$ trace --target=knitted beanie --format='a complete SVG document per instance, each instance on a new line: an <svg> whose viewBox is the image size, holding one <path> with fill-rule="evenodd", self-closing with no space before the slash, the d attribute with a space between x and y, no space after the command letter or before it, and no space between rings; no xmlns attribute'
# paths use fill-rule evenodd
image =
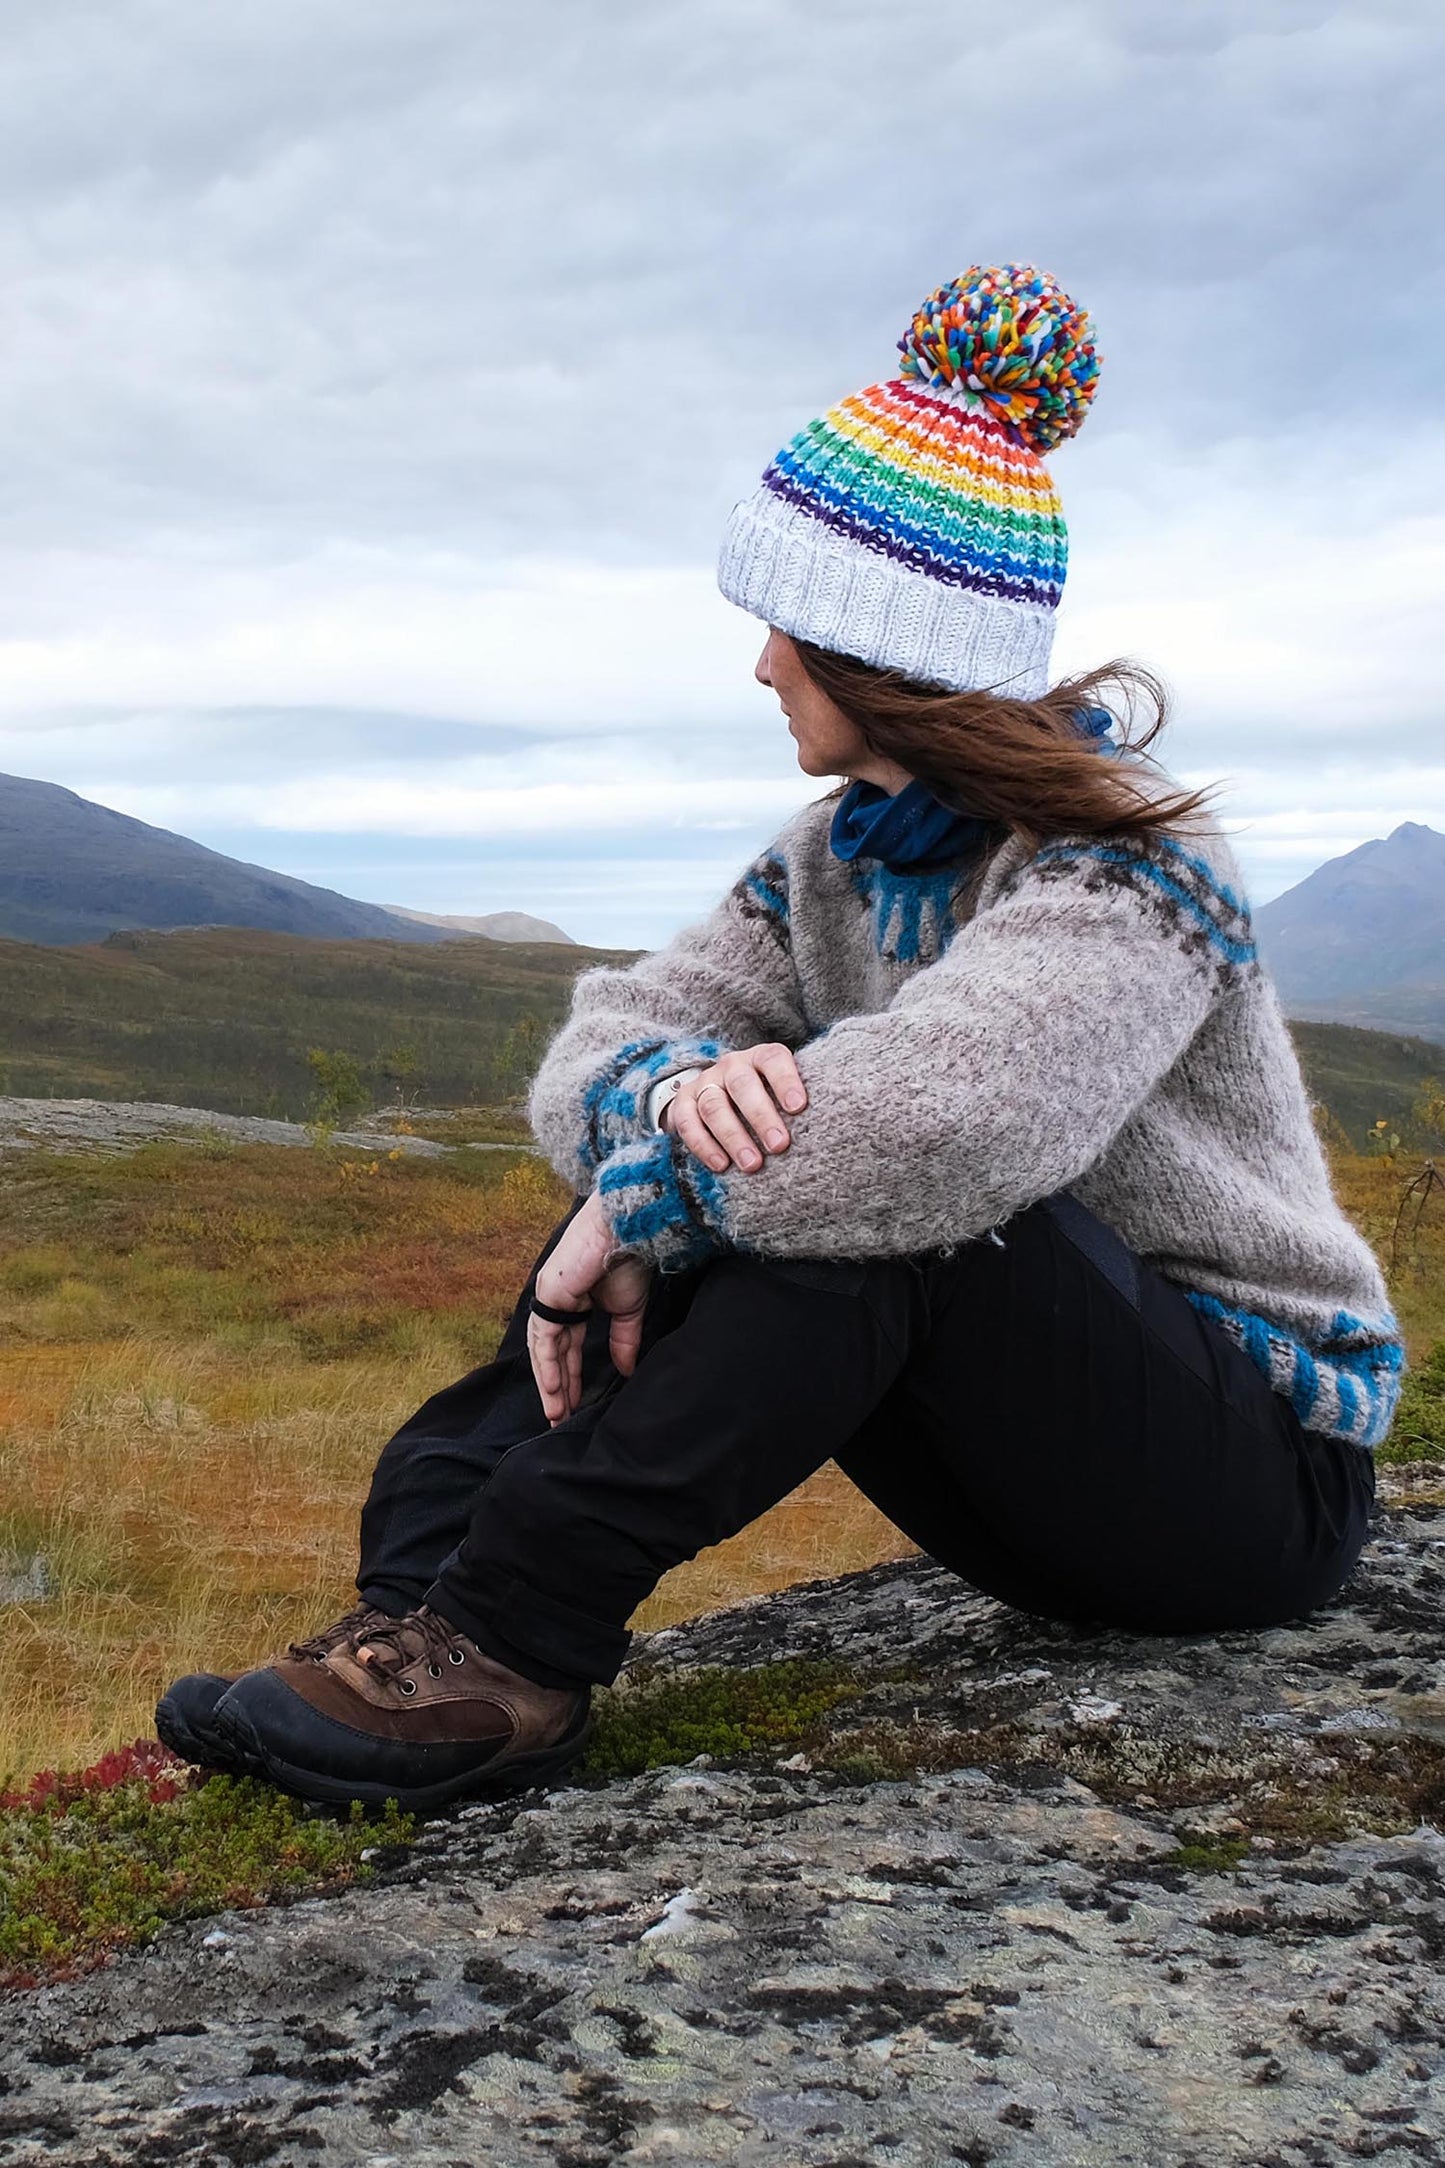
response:
<svg viewBox="0 0 1445 2168"><path fill-rule="evenodd" d="M732 512L720 552L719 583L726 598L793 637L954 690L996 689L1016 698L1036 698L1046 691L1055 613L1066 573L1067 537L1062 508L1041 456L1080 427L1096 388L1099 366L1090 320L1049 275L1026 265L971 268L926 298L898 346L903 356L898 376L845 397L792 438L769 465L757 491Z"/></svg>

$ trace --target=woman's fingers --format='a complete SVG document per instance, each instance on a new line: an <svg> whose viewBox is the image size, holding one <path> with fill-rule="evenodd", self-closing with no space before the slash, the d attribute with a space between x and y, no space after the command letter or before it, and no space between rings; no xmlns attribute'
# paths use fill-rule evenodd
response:
<svg viewBox="0 0 1445 2168"><path fill-rule="evenodd" d="M705 1083L698 1090L694 1104L707 1129L727 1156L723 1163L725 1167L729 1160L742 1171L755 1171L763 1163L760 1149L735 1107L728 1088L719 1078Z"/></svg>
<svg viewBox="0 0 1445 2168"><path fill-rule="evenodd" d="M582 1374L585 1328L566 1329L564 1354L565 1372L566 1413L570 1415L580 1404L582 1393Z"/></svg>
<svg viewBox="0 0 1445 2168"><path fill-rule="evenodd" d="M618 1373L625 1377L631 1376L635 1369L640 1349L645 1311L640 1309L615 1314L610 1327L609 1344L609 1356Z"/></svg>
<svg viewBox="0 0 1445 2168"><path fill-rule="evenodd" d="M561 1370L558 1358L560 1335L555 1328L547 1328L542 1320L533 1317L529 1320L527 1334L529 1359L544 1414L550 1421L555 1420L561 1405Z"/></svg>
<svg viewBox="0 0 1445 2168"><path fill-rule="evenodd" d="M792 1052L781 1044L770 1044L754 1050L757 1065L779 1106L789 1115L801 1111L807 1106L807 1092Z"/></svg>
<svg viewBox="0 0 1445 2168"><path fill-rule="evenodd" d="M729 1094L734 1105L754 1134L768 1151L775 1153L787 1148L789 1133L772 1092L757 1069L749 1066L728 1079Z"/></svg>
<svg viewBox="0 0 1445 2168"><path fill-rule="evenodd" d="M670 1131L705 1165L714 1172L721 1173L731 1164L728 1152L715 1141L707 1124L698 1110L696 1093L688 1088L675 1095L668 1110Z"/></svg>
<svg viewBox="0 0 1445 2168"><path fill-rule="evenodd" d="M529 1357L544 1414L551 1425L555 1425L572 1413L580 1400L584 1326L559 1327L533 1315L528 1326Z"/></svg>
<svg viewBox="0 0 1445 2168"><path fill-rule="evenodd" d="M634 1371L640 1351L645 1316L652 1283L652 1268L635 1256L622 1254L594 1290L597 1303L610 1313L609 1357L621 1376L630 1376Z"/></svg>
<svg viewBox="0 0 1445 2168"><path fill-rule="evenodd" d="M769 1044L729 1055L689 1080L674 1097L668 1109L667 1126L711 1170L720 1174L733 1165L743 1172L756 1172L764 1162L758 1139L769 1153L785 1150L791 1138L784 1114L800 1112L807 1102L806 1090L791 1052L781 1045Z"/></svg>
<svg viewBox="0 0 1445 2168"><path fill-rule="evenodd" d="M536 1276L535 1294L542 1303L576 1313L576 1323L553 1323L533 1310L527 1318L527 1345L530 1364L546 1419L554 1426L574 1412L581 1402L587 1316L596 1302L638 1312L636 1330L639 1339L650 1274L640 1260L616 1251L615 1240L595 1190L573 1217Z"/></svg>

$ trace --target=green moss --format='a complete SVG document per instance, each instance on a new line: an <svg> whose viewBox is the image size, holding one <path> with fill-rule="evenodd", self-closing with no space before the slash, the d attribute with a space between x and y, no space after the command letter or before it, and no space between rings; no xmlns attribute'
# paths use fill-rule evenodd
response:
<svg viewBox="0 0 1445 2168"><path fill-rule="evenodd" d="M1231 1872L1240 1866L1249 1854L1249 1845L1244 1838L1200 1834L1181 1843L1174 1851L1163 1856L1160 1864L1196 1874L1219 1874Z"/></svg>
<svg viewBox="0 0 1445 2168"><path fill-rule="evenodd" d="M149 1759L128 1762L132 1749L77 1777L43 1779L0 1809L0 1985L22 1985L94 1964L117 1946L147 1939L167 1921L259 1904L271 1898L338 1888L368 1873L362 1854L373 1847L409 1842L413 1824L393 1809L369 1817L357 1806L346 1820L310 1815L298 1803L258 1782L215 1776L202 1783L155 1770L159 1750L149 1749Z"/></svg>
<svg viewBox="0 0 1445 2168"><path fill-rule="evenodd" d="M598 1697L596 1729L580 1773L598 1779L632 1775L653 1767L683 1763L705 1753L723 1761L808 1745L822 1733L830 1711L862 1692L862 1682L840 1667L820 1662L789 1660L744 1671L711 1666L679 1674L633 1673L626 1687Z"/></svg>
<svg viewBox="0 0 1445 2168"><path fill-rule="evenodd" d="M851 1751L844 1748L835 1748L824 1752L815 1762L815 1766L826 1770L851 1784L862 1785L890 1781L917 1774L916 1768L906 1762L900 1765L879 1754L865 1750Z"/></svg>

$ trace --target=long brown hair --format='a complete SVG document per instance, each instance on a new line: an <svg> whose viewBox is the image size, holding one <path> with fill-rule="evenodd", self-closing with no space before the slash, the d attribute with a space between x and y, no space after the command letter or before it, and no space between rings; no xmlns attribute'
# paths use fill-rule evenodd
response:
<svg viewBox="0 0 1445 2168"><path fill-rule="evenodd" d="M1152 787L1146 764L1105 757L1079 727L1079 710L1105 709L1115 721L1114 741L1131 755L1143 754L1162 730L1169 714L1166 689L1148 670L1124 660L1063 680L1037 700L1011 699L992 691L957 692L913 680L797 639L793 643L807 675L862 733L873 752L896 762L953 809L1004 824L1035 844L1061 834L1140 837L1187 819L1207 804L1209 792Z"/></svg>

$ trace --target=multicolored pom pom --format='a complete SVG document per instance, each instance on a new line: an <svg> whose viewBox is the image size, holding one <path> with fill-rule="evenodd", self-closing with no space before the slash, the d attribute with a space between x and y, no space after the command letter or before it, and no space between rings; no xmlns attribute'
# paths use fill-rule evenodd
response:
<svg viewBox="0 0 1445 2168"><path fill-rule="evenodd" d="M1050 275L1025 264L973 268L931 294L921 305L898 347L903 356L900 374L936 389L972 393L998 418L1012 425L1029 448L1042 455L1080 428L1096 389L1101 364L1089 317Z"/></svg>

